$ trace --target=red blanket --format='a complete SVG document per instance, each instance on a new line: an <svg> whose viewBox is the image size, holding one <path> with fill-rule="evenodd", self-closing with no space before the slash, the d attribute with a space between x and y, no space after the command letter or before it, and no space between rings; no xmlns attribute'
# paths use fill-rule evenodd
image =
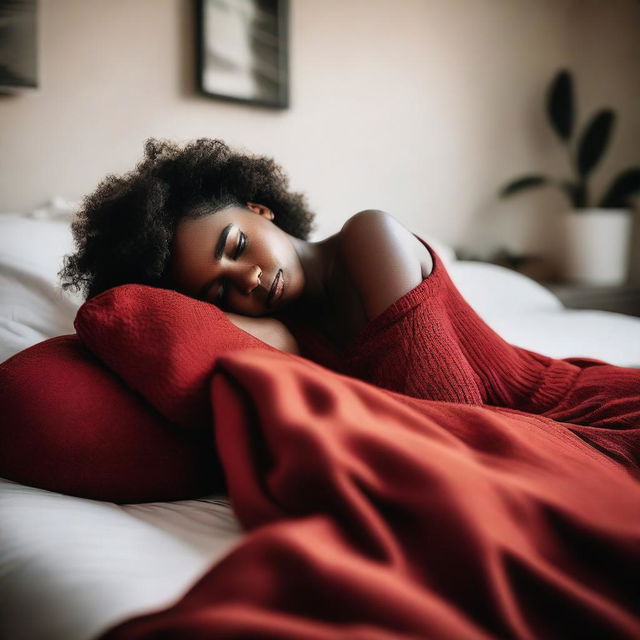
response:
<svg viewBox="0 0 640 640"><path fill-rule="evenodd" d="M637 467L639 398L637 412L630 412L627 398L622 424L615 425L616 401L611 399L607 430L567 424L509 409L438 402L408 397L335 373L304 359L266 351L243 351L221 356L211 381L214 432L234 509L248 535L177 603L165 611L134 619L111 630L101 640L145 638L349 639L358 640L521 638L525 639L586 638L640 638L640 486ZM591 429L599 435L601 446L582 436Z"/></svg>

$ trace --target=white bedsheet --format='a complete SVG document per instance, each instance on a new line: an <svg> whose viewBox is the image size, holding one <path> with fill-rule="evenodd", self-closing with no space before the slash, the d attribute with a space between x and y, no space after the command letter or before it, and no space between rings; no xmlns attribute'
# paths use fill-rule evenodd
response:
<svg viewBox="0 0 640 640"><path fill-rule="evenodd" d="M226 500L219 498L125 506L71 497L25 486L0 479L0 636L5 640L86 640L127 618L168 604L181 596L213 562L225 554L243 534Z"/></svg>

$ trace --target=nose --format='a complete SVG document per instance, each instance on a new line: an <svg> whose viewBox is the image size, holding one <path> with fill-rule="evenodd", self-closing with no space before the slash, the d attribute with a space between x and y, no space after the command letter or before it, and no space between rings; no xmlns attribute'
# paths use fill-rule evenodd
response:
<svg viewBox="0 0 640 640"><path fill-rule="evenodd" d="M243 294L248 295L257 287L261 284L262 269L257 265L253 265L247 268L247 266L239 272L236 282L239 289Z"/></svg>

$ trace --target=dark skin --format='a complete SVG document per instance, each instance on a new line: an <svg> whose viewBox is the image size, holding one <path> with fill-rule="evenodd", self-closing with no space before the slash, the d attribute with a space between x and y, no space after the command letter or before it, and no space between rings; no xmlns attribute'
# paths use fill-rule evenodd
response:
<svg viewBox="0 0 640 640"><path fill-rule="evenodd" d="M235 324L282 350L298 353L295 341L284 325L271 316L291 312L302 313L313 320L321 330L339 346L345 346L368 322L417 285L432 271L432 260L428 250L392 215L376 210L363 211L349 218L338 233L318 242L310 242L291 236L275 225L275 213L263 205L248 202L246 207L233 207L194 219L183 219L176 229L172 258L172 277L176 289L190 296L208 301L223 309ZM228 226L228 232L222 248L221 234ZM268 297L275 279L277 284L273 289L275 295ZM216 258L216 246L222 249Z"/></svg>

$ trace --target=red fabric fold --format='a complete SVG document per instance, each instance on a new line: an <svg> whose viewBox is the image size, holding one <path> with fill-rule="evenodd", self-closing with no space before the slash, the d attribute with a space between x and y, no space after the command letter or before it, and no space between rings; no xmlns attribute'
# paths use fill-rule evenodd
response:
<svg viewBox="0 0 640 640"><path fill-rule="evenodd" d="M572 431L594 429L587 423L575 426L509 409L439 402L401 395L330 371L304 359L271 352L249 350L219 357L211 384L214 432L234 509L248 535L176 604L167 610L128 621L105 634L101 640L128 640L145 638L358 639L469 639L640 638L638 591L640 577L640 486L632 452L638 445L638 430L612 430L606 434L607 443L621 452L617 461ZM610 396L608 419L615 422L616 402Z"/></svg>

